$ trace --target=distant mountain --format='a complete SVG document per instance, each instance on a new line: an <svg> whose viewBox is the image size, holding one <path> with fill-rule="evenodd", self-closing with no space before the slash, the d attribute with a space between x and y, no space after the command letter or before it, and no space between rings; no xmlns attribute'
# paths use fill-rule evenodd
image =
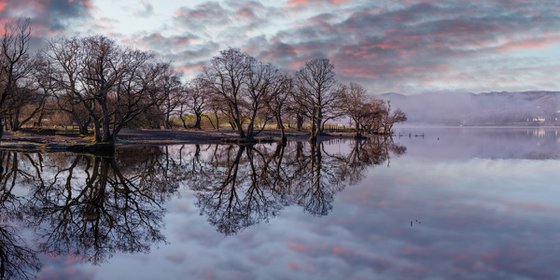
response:
<svg viewBox="0 0 560 280"><path fill-rule="evenodd" d="M408 123L415 123L449 125L479 125L483 126L496 125L560 125L560 92L544 91L534 91L530 92L492 92L476 94L470 93L428 93L408 96L396 93L386 93L379 97L391 102L391 108L401 108L408 116Z"/></svg>

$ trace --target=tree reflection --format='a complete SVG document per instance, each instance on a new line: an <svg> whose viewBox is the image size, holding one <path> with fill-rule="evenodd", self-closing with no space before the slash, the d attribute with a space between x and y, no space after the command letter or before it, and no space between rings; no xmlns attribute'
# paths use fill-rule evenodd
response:
<svg viewBox="0 0 560 280"><path fill-rule="evenodd" d="M180 162L186 172L192 175L186 178L189 187L194 191L201 213L207 216L210 223L216 226L217 230L227 235L235 234L240 230L254 224L268 220L286 206L295 204L301 206L305 211L318 216L326 215L331 211L335 195L349 184L355 184L363 178L367 167L388 162L390 154L403 154L406 149L393 143L389 138L374 138L367 140L355 141L349 153L340 152L334 153L327 151L323 142L313 143L294 142L286 144L274 144L245 146L233 145L223 145L207 146L201 154L201 146L196 146L195 151L186 156L193 159L188 163Z"/></svg>
<svg viewBox="0 0 560 280"><path fill-rule="evenodd" d="M31 278L33 273L38 271L40 265L35 251L29 248L24 241L18 234L18 229L13 224L22 218L17 210L20 205L21 197L16 196L13 192L17 182L21 178L27 178L28 174L24 170L20 170L18 154L14 152L0 151L0 279L27 279Z"/></svg>
<svg viewBox="0 0 560 280"><path fill-rule="evenodd" d="M160 230L165 209L164 204L178 190L180 183L185 183L193 192L201 212L219 232L230 235L257 223L264 222L275 216L286 206L297 205L312 215L323 216L331 211L336 193L362 180L368 167L389 162L390 154L403 154L406 148L394 144L387 138L373 138L368 140L354 141L348 150L345 143L343 151L333 151L331 143L319 142L315 143L297 142L245 146L233 145L193 145L162 147L146 147L131 149L119 149L114 156L102 156L87 154L52 153L46 154L0 151L0 279L29 278L39 267L37 253L74 256L81 260L97 264L120 252L147 252L154 243L164 242L165 238ZM27 246L20 234L26 232L34 239L33 247Z"/></svg>
<svg viewBox="0 0 560 280"><path fill-rule="evenodd" d="M162 204L168 196L177 190L178 184L172 177L166 175L166 164L160 161L164 158L159 148L148 152L144 148L142 152L128 150L114 157L103 157L87 155L77 155L69 158L64 154L50 157L50 162L36 168L44 171L38 173L32 185L32 193L24 211L29 217L30 226L36 229L39 236L41 251L58 254L74 254L94 263L102 261L116 252L147 252L153 243L163 241L164 237L159 230L164 209Z"/></svg>
<svg viewBox="0 0 560 280"><path fill-rule="evenodd" d="M195 154L192 167L201 172L189 182L189 186L193 189L198 200L197 204L206 215L211 223L217 226L219 231L228 234L236 233L240 228L247 227L260 221L267 220L269 216L274 216L280 207L279 202L273 190L265 187L266 177L264 173L268 168L268 164L271 158L266 156L266 149L258 150L250 146L235 146L215 146L212 155L206 160L202 160L199 154Z"/></svg>
<svg viewBox="0 0 560 280"><path fill-rule="evenodd" d="M33 273L39 270L40 264L35 251L26 246L24 241L17 233L17 228L2 223L0 226L0 279L30 279Z"/></svg>

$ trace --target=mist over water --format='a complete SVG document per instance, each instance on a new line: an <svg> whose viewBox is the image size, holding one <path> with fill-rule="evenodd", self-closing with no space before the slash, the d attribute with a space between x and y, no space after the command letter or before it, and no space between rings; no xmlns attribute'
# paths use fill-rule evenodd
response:
<svg viewBox="0 0 560 280"><path fill-rule="evenodd" d="M508 159L560 159L560 129L553 127L429 127L409 127L400 127L394 138L398 142L407 146L407 155L420 155L424 157L461 160L473 158Z"/></svg>
<svg viewBox="0 0 560 280"><path fill-rule="evenodd" d="M560 246L560 228L557 219L560 208L558 131L553 128L399 128L394 138L377 138L360 142L339 140L312 145L305 142L291 142L286 145L269 144L250 146L222 145L189 145L143 148L118 152L114 157L68 154L30 154L2 151L2 229L16 246L2 248L12 256L20 256L15 279L37 276L41 279L179 279L185 278L250 279L554 279L559 277L556 267Z"/></svg>
<svg viewBox="0 0 560 280"><path fill-rule="evenodd" d="M425 125L474 126L527 126L560 125L560 113L557 108L560 103L560 92L548 91L535 91L533 92L492 92L475 94L471 93L450 92L446 93L427 93L407 96L394 93L384 94L380 97L390 102L394 108L400 108L407 113L409 123L417 123Z"/></svg>

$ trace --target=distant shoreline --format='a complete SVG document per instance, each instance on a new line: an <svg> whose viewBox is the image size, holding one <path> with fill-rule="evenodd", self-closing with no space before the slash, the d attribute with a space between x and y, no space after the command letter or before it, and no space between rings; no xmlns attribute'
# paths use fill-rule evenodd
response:
<svg viewBox="0 0 560 280"><path fill-rule="evenodd" d="M516 128L525 129L530 128L528 129L551 128L560 128L560 125L502 125L465 125L461 126L455 125L449 125L427 124L414 124L408 123L404 125L398 125L400 126L395 125L394 129L411 129L424 128L428 129L435 128L488 128L497 129Z"/></svg>

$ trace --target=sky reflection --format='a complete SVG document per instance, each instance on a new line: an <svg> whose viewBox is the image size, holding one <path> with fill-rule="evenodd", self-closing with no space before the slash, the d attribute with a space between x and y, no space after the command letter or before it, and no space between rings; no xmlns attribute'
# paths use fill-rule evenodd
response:
<svg viewBox="0 0 560 280"><path fill-rule="evenodd" d="M169 241L171 245L160 249L159 254L170 256L180 254L185 260L179 264L168 258L165 265L170 271L190 273L196 278L261 279L412 279L554 279L560 276L556 269L556 257L559 253L560 229L557 219L560 209L558 199L560 192L556 185L560 178L560 162L551 155L547 160L521 159L531 157L532 152L547 154L536 147L518 152L517 144L501 147L509 153L486 154L478 150L456 151L443 158L428 150L430 146L413 137L410 141L399 140L409 148L404 156L390 159L390 168L385 165L369 168L363 181L338 193L331 214L319 218L307 215L297 206L288 206L271 222L254 225L235 236L224 237L211 229L193 207L194 199L185 194L180 201L174 201L167 222L170 232L182 238ZM462 138L458 136L453 140L480 147L501 140L501 136L479 137L482 132L470 137L464 130ZM459 142L446 142L441 136L439 148L450 149L461 147ZM150 258L154 263L147 270L160 266L161 259L153 254ZM339 149L338 145L331 145L331 149ZM528 136L529 141L539 141Z"/></svg>
<svg viewBox="0 0 560 280"><path fill-rule="evenodd" d="M173 216L169 223L186 225L173 227L176 234L182 234L189 237L173 243L167 254L179 251L187 252L184 262L176 265L177 269L196 273L196 278L201 277L244 279L287 279L302 278L321 279L346 277L350 279L409 279L413 277L424 279L525 279L530 278L553 279L558 276L555 267L558 250L560 226L556 222L559 211L553 184L544 185L539 189L522 186L534 183L531 178L515 182L503 179L498 191L491 188L496 180L492 171L500 172L501 179L519 173L517 168L504 173L502 166L514 162L509 160L493 165L486 160L477 160L450 165L447 173L438 171L438 177L425 175L426 161L402 158L393 161L390 168L373 168L363 182L340 193L329 216L318 218L307 215L296 207L288 207L271 223L255 225L236 236L224 238L204 225L202 219L186 219L182 216ZM554 181L560 178L552 168L543 171L540 161L525 161L523 165L528 173L537 172ZM485 166L489 172L473 174L478 177L477 185L460 182L468 173L468 166ZM411 227L409 221L420 220ZM188 226L203 224L203 228Z"/></svg>
<svg viewBox="0 0 560 280"><path fill-rule="evenodd" d="M554 154L541 158L532 157L557 148L539 135L525 134L514 140L517 131L488 135L480 130L449 131L441 130L437 134L427 131L423 137L398 137L389 156L377 157L365 166L361 166L357 175L343 167L356 166L347 161L356 146L351 142L323 143L322 162L344 182L345 187L334 192L327 215L315 215L297 202L301 191L282 196L275 214L232 232L223 230L209 219L207 209L200 205L201 186L193 185L190 175L198 149L199 167L220 166L210 178L222 183L223 170L229 170L240 150L221 147L222 161L213 157L214 146L168 147L167 155L176 160L168 163L170 174L180 170L185 171L168 182L177 193L161 199L165 211L158 229L167 242L151 243L149 252L137 253L116 250L104 262L94 265L76 254L40 255L43 266L38 279L183 279L187 276L193 279L494 279L557 279L560 275L556 270L557 257L560 253L560 225L558 221L560 189L556 186L560 179L560 162ZM306 144L302 148L302 161L298 161L298 148L292 143L285 148L285 168L294 168L311 160L314 149ZM245 172L241 179L249 177L246 168L258 153L274 155L280 151L274 146L263 146L253 150L243 149L239 163ZM256 161L256 156L253 162L259 171L271 170L278 161ZM249 181L239 181L236 191L245 193L254 185ZM260 188L273 195L263 181L271 178L259 176ZM547 145L517 147L528 141ZM394 151L407 146L406 153L395 156ZM127 170L139 170L140 166L129 163ZM214 184L206 187L203 192L216 190ZM486 148L467 148L461 151L462 146ZM501 147L498 153L491 147ZM440 150L450 151L444 156ZM295 185L303 181L293 179Z"/></svg>

